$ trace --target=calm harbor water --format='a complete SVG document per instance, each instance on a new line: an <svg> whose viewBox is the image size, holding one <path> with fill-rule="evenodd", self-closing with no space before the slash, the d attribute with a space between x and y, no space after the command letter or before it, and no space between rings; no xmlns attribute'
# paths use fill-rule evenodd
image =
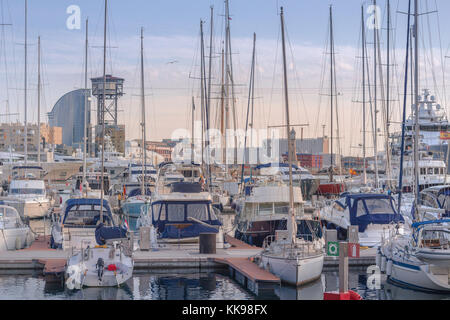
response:
<svg viewBox="0 0 450 320"><path fill-rule="evenodd" d="M254 300L258 299L305 300L322 300L324 290L331 291L338 289L338 272L325 272L320 280L305 287L297 288L283 286L275 288L274 293L261 296L256 296L242 287L236 282L228 277L225 272L214 272L216 273L156 274L137 274L120 288L88 288L76 291L69 291L54 283L46 283L42 277L27 275L0 275L0 300L7 300L140 300ZM349 278L349 287L359 293L365 300L429 300L450 299L450 295L438 295L422 293L400 288L388 283L382 285L382 290L369 290L366 285L367 277L364 270L351 272Z"/></svg>

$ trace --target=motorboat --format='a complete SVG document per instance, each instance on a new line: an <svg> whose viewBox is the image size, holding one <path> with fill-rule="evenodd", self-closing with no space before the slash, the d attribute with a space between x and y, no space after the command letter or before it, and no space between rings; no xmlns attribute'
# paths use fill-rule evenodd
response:
<svg viewBox="0 0 450 320"><path fill-rule="evenodd" d="M13 168L14 174L9 186L7 196L0 199L7 205L16 208L19 213L22 217L28 217L31 219L36 219L41 218L47 215L54 202L47 194L45 183L43 179L43 171L42 167L34 166L18 166Z"/></svg>
<svg viewBox="0 0 450 320"><path fill-rule="evenodd" d="M152 224L159 233L159 240L170 242L198 242L200 233L217 233L216 239L218 248L223 247L223 235L222 224L218 217L219 211L212 206L212 199L209 192L202 191L202 187L200 183L182 182L176 182L170 184L171 192L161 194L155 193L152 198L150 215Z"/></svg>
<svg viewBox="0 0 450 320"><path fill-rule="evenodd" d="M316 193L319 187L319 179L315 178L308 170L302 167L293 164L292 168L293 172L292 173L293 182L295 186L300 186L305 200L310 200L312 196ZM259 165L254 169L259 170L259 174L263 176L269 176L279 174L281 174L282 180L287 183L289 180L289 166L285 163L281 163L277 164L273 164Z"/></svg>
<svg viewBox="0 0 450 320"><path fill-rule="evenodd" d="M381 244L383 237L389 236L389 226L393 224L399 225L399 232L405 233L407 230L404 217L396 211L393 198L390 195L381 193L356 193L354 194L348 193L343 195L340 199L334 201L320 210L320 218L327 229L336 229L338 232L338 240L347 240L348 230L349 226L358 226L359 238L359 245L367 247L377 247Z"/></svg>
<svg viewBox="0 0 450 320"><path fill-rule="evenodd" d="M275 230L286 230L289 213L289 187L281 178L279 174L275 176L268 176L263 179L259 179L256 183L245 187L245 196L235 200L235 206L237 213L235 220L236 228L235 237L249 244L261 247L266 237L275 235ZM301 188L297 186L293 187L294 199L294 211L299 229L305 229L304 223L301 218L305 214ZM311 219L310 224L314 224L314 228L317 232L320 226L318 221Z"/></svg>
<svg viewBox="0 0 450 320"><path fill-rule="evenodd" d="M17 250L25 248L29 246L32 242L34 238L29 227L23 222L21 217L16 209L12 207L4 205L0 205L0 252L11 250Z"/></svg>
<svg viewBox="0 0 450 320"><path fill-rule="evenodd" d="M67 288L71 290L78 289L85 287L118 287L131 278L133 273L134 263L129 249L124 243L129 242L127 235L127 230L119 227L106 227L101 223L95 228L95 236L97 245L93 247L89 246L81 248L81 251L75 254L68 259L65 275Z"/></svg>
<svg viewBox="0 0 450 320"><path fill-rule="evenodd" d="M85 198L75 198L67 200L60 215L53 213L52 218L51 239L50 244L52 248L68 250L80 250L83 245L88 245L93 246L95 242L95 231L97 226L100 222L101 211L103 211L103 224L106 226L115 226L115 222L113 218L109 204L107 200L103 200L103 205L101 205L101 199Z"/></svg>

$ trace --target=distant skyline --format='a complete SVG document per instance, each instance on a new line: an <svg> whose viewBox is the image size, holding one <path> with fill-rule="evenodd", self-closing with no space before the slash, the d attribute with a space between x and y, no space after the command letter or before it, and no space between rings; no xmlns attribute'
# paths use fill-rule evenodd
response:
<svg viewBox="0 0 450 320"><path fill-rule="evenodd" d="M357 101L361 100L361 61L360 56L361 4L366 8L374 1L346 0L323 1L289 0L230 0L231 28L234 76L236 84L238 126L242 128L245 124L253 31L257 36L257 68L255 92L255 127L260 128L284 123L282 98L281 49L279 7L284 6L288 40L287 46L288 52L291 123L310 124L304 131L304 138L322 137L325 124L325 134L329 136L330 122L329 99L326 95L329 89L329 70L327 54L329 6L333 6L337 82L341 149L344 154L362 155L358 146L362 141L362 106ZM140 137L139 62L139 28L144 27L146 96L148 140L168 138L178 128L190 128L192 94L199 106L199 19L205 20L205 44L209 44L210 5L214 7L214 16L213 103L211 107L217 109L220 74L220 51L222 46L224 1L220 0L197 0L193 1L171 0L109 0L107 73L125 78L125 95L120 102L119 123L127 125L126 136L128 140ZM37 122L37 37L41 35L43 67L43 93L41 121L47 122L47 115L61 96L70 91L84 86L84 58L85 20L89 17L89 78L102 75L102 57L104 0L28 0L28 118L30 122ZM0 28L0 105L1 121L7 121L7 100L10 113L20 113L20 117L11 116L10 121L23 120L24 0L0 0L0 23L11 24ZM442 85L448 82L448 73L450 34L450 21L441 15L450 11L450 2L445 0L420 0L421 12L439 10L439 12L421 16L421 61L420 65L421 88L430 88L445 108L450 94ZM392 71L392 122L400 121L400 96L402 92L406 23L406 16L398 11L407 11L408 0L391 0L393 34ZM381 10L383 28L380 32L382 63L386 64L386 0L377 0ZM66 11L73 4L81 9L79 30L69 30L65 24L70 16ZM369 63L372 64L373 30L367 30ZM381 99L380 95L378 123L382 124ZM367 144L371 156L372 139L369 134ZM371 125L371 117L367 116L367 128ZM379 138L379 150L383 145L382 137ZM367 10L363 19L369 20Z"/></svg>

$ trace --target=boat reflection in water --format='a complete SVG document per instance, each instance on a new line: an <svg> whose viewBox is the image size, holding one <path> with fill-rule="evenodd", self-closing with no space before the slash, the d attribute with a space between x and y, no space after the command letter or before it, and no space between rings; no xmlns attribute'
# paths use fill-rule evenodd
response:
<svg viewBox="0 0 450 320"><path fill-rule="evenodd" d="M275 293L277 297L281 300L323 300L324 291L325 285L325 276L326 275L322 274L321 278L314 282L304 286L299 287L289 286L281 286L275 288Z"/></svg>
<svg viewBox="0 0 450 320"><path fill-rule="evenodd" d="M429 293L403 288L387 281L384 285L382 290L378 290L379 300L450 300L450 295Z"/></svg>

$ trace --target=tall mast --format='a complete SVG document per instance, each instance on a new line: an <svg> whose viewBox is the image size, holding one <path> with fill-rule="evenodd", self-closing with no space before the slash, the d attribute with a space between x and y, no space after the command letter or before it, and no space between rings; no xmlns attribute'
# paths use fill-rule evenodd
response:
<svg viewBox="0 0 450 320"><path fill-rule="evenodd" d="M142 120L141 124L142 134L142 169L141 194L143 198L146 194L145 186L146 168L146 129L145 125L146 121L145 114L145 100L144 77L144 46L143 27L141 27L141 108L142 116L141 114Z"/></svg>
<svg viewBox="0 0 450 320"><path fill-rule="evenodd" d="M225 143L224 147L225 149L224 153L225 155L224 162L228 168L227 158L227 153L226 151L228 146L227 145L228 141L227 136L227 130L229 127L229 101L230 97L229 92L230 85L229 80L229 48L228 44L229 32L229 7L228 0L225 0L225 41L224 45L225 53L224 51L225 57L225 78L224 91L225 113L225 120L224 131Z"/></svg>
<svg viewBox="0 0 450 320"><path fill-rule="evenodd" d="M202 132L202 165L204 168L204 157L205 137L205 118L206 120L205 114L206 108L205 104L206 100L205 93L205 89L204 66L204 52L203 29L203 22L204 21L200 20L200 34L201 40L200 47L201 45L200 64L200 77L201 83L200 87L201 93L201 110Z"/></svg>
<svg viewBox="0 0 450 320"><path fill-rule="evenodd" d="M255 61L255 57L256 37L256 33L254 33L253 36L253 43L252 60L250 76L249 90L248 97L248 102L246 120L246 129L245 127L246 132L248 131L249 123L250 106L253 104L254 96L253 97L254 89L254 79ZM244 170L246 161L244 161L249 159L246 157L247 139L247 134L245 134L244 141L244 160L242 166L241 173L241 184L243 184L244 180ZM250 155L250 149L249 151L249 157Z"/></svg>
<svg viewBox="0 0 450 320"><path fill-rule="evenodd" d="M41 100L41 46L40 35L38 38L38 89L37 87L38 95L38 142L37 146L38 156L38 166L42 165L41 164L41 155L40 148L41 132L40 128L41 124L40 114L41 104L40 106Z"/></svg>
<svg viewBox="0 0 450 320"><path fill-rule="evenodd" d="M211 6L210 9L211 13L210 14L210 33L209 54L209 60L208 69L209 67L208 74L208 90L207 94L208 118L208 122L210 121L210 117L209 112L210 114L211 98L211 82L212 64L213 44L213 26L214 28L213 21L213 17L214 19L213 12L213 6Z"/></svg>
<svg viewBox="0 0 450 320"><path fill-rule="evenodd" d="M386 91L386 137L387 141L386 146L386 171L389 175L390 169L390 157L391 157L389 145L390 127L390 33L391 29L390 4L390 0L387 0L387 53L386 51L387 57L387 73L386 78L387 76Z"/></svg>
<svg viewBox="0 0 450 320"><path fill-rule="evenodd" d="M377 56L378 32L377 28L378 20L377 14L375 14L374 40L374 97L374 135L374 144L375 166L375 185L377 189L379 186L379 182L378 161L378 138L377 119L378 115L377 104ZM373 0L374 7L376 7L376 0Z"/></svg>
<svg viewBox="0 0 450 320"><path fill-rule="evenodd" d="M292 176L292 149L291 142L292 144L290 127L289 108L288 89L287 74L287 70L286 55L285 42L284 17L283 8L282 6L280 11L281 23L282 42L283 60L284 82L285 107L287 125L286 126L288 142L288 151L289 173L289 210L290 216L288 220L288 228L291 232L289 235L289 239L292 244L295 242L296 236L295 228L294 205L293 179Z"/></svg>
<svg viewBox="0 0 450 320"><path fill-rule="evenodd" d="M192 115L191 132L191 137L192 135L191 142L191 163L194 163L195 160L194 155L195 140L194 139L194 131L195 109L195 105L194 96L192 96Z"/></svg>
<svg viewBox="0 0 450 320"><path fill-rule="evenodd" d="M399 183L398 207L398 211L400 214L402 199L403 183L403 179L404 153L405 155L404 148L405 142L406 120L406 110L407 100L408 80L409 72L408 68L409 62L409 51L411 37L410 39L411 27L410 28L411 11L411 0L409 0L408 9L407 35L406 54L405 65L404 88L403 104L402 125L401 153L400 158Z"/></svg>
<svg viewBox="0 0 450 320"><path fill-rule="evenodd" d="M363 96L363 149L363 184L365 185L367 184L367 180L366 157L366 83L365 79L366 75L365 64L366 57L365 56L365 41L366 43L365 34L365 27L364 10L364 6L361 6L362 38L362 74L363 82L362 86Z"/></svg>
<svg viewBox="0 0 450 320"><path fill-rule="evenodd" d="M25 0L25 29L24 60L24 155L25 153L24 161L25 165L27 165L28 157L28 139L27 134L28 136L27 123L27 31L28 25L27 27L28 7L28 2L29 1Z"/></svg>
<svg viewBox="0 0 450 320"><path fill-rule="evenodd" d="M88 121L88 116L87 114L89 109L88 108L88 70L87 65L88 67L88 44L89 46L88 39L88 19L86 19L86 25L85 48L85 60L84 77L85 93L84 116L84 134L83 167L83 193L86 198L87 194L87 190L88 184L86 179L87 161L87 154L88 132L88 127L87 129Z"/></svg>
<svg viewBox="0 0 450 320"><path fill-rule="evenodd" d="M107 31L107 8L108 0L105 0L104 23L104 35L103 58L103 87L102 108L101 112L102 128L102 137L101 142L102 140L101 164L101 205L100 218L100 222L103 222L103 210L104 188L104 149L105 145L104 141L105 135L105 101L106 95L105 97L106 89L106 53Z"/></svg>
<svg viewBox="0 0 450 320"><path fill-rule="evenodd" d="M221 58L222 56L221 73L221 98L220 119L220 128L222 140L222 163L226 163L226 150L225 119L225 96L224 98L225 93L224 76L225 76L224 67L224 50L222 47ZM225 166L225 167L227 171L227 166Z"/></svg>
<svg viewBox="0 0 450 320"><path fill-rule="evenodd" d="M414 100L415 118L414 116L415 124L414 154L414 162L415 184L415 217L418 217L418 202L420 190L419 189L419 129L420 131L418 118L419 112L419 66L419 31L418 20L419 16L418 11L418 0L415 0L414 26L415 50L414 81Z"/></svg>
<svg viewBox="0 0 450 320"><path fill-rule="evenodd" d="M330 96L331 118L331 136L330 134L331 140L331 157L330 178L330 182L333 182L334 178L333 177L333 171L334 161L333 156L334 158L333 151L333 139L334 135L333 130L334 130L333 123L333 111L334 107L333 103L334 91L334 45L333 26L332 11L332 7L331 5L329 10L330 14L330 18L329 16L330 24Z"/></svg>

